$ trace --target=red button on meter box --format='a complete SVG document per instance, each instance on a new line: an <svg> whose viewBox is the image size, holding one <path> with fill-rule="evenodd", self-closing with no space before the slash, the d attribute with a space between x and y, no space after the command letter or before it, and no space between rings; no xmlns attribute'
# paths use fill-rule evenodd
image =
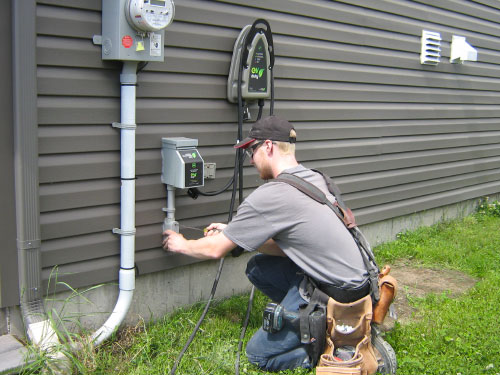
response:
<svg viewBox="0 0 500 375"><path fill-rule="evenodd" d="M133 40L131 36L127 35L125 35L122 39L122 45L126 48L130 48L133 44Z"/></svg>

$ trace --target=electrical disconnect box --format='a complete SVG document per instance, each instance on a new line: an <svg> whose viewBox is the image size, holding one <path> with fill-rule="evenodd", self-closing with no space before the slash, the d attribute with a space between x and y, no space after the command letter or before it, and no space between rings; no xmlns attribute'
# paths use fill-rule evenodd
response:
<svg viewBox="0 0 500 375"><path fill-rule="evenodd" d="M197 149L198 140L184 137L174 137L170 138L162 138L162 175L161 177L162 183L173 186L177 188L186 188L199 187L204 185L204 162Z"/></svg>
<svg viewBox="0 0 500 375"><path fill-rule="evenodd" d="M173 20L175 10L173 0L102 0L102 35L99 40L102 47L102 60L150 61L164 61L164 30Z"/></svg>

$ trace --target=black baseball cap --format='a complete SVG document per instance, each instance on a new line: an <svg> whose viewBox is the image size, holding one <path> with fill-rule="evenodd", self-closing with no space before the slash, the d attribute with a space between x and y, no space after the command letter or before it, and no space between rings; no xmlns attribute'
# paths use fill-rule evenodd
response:
<svg viewBox="0 0 500 375"><path fill-rule="evenodd" d="M236 148L247 148L254 140L268 140L295 143L296 139L295 137L290 137L290 131L295 128L291 123L284 119L273 115L271 116L265 117L254 123L247 137L233 146Z"/></svg>

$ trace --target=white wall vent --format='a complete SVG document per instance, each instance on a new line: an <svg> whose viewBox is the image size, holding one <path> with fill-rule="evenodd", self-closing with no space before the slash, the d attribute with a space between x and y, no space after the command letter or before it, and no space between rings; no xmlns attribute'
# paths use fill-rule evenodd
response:
<svg viewBox="0 0 500 375"><path fill-rule="evenodd" d="M477 61L477 50L474 48L467 42L465 37L453 35L452 39L450 57L450 63L462 63L465 61Z"/></svg>
<svg viewBox="0 0 500 375"><path fill-rule="evenodd" d="M422 32L421 45L421 53L420 58L421 64L433 65L437 65L440 61L440 56L441 50L440 46L441 42L441 38L440 33L423 30Z"/></svg>

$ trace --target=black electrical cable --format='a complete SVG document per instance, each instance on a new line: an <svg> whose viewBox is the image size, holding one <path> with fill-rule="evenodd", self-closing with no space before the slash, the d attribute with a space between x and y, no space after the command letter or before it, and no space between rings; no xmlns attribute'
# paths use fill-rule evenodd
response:
<svg viewBox="0 0 500 375"><path fill-rule="evenodd" d="M264 101L263 99L259 99L258 102L259 110L258 115L256 121L259 121L261 119L264 105Z"/></svg>
<svg viewBox="0 0 500 375"><path fill-rule="evenodd" d="M271 77L270 82L271 80L271 94L270 111L270 115L272 116L274 112L274 78L273 67L270 67L270 71Z"/></svg>
<svg viewBox="0 0 500 375"><path fill-rule="evenodd" d="M147 66L149 62L142 61L140 62L139 62L137 67L136 74L140 72Z"/></svg>
<svg viewBox="0 0 500 375"><path fill-rule="evenodd" d="M225 258L221 258L216 276L213 283L212 290L206 305L194 329L180 353L175 362L170 373L172 375L174 375L179 364L186 351L192 342L202 323L208 311L216 291L217 286L220 279L221 274Z"/></svg>
<svg viewBox="0 0 500 375"><path fill-rule="evenodd" d="M239 375L240 356L243 344L243 342L246 332L246 330L248 326L250 315L252 309L253 299L254 301L255 285L254 287L253 284L251 289L245 318L240 335L238 348L237 352L237 356L235 364L235 375Z"/></svg>
<svg viewBox="0 0 500 375"><path fill-rule="evenodd" d="M194 192L197 194L204 196L215 196L222 193L231 187L231 186L234 182L234 173L233 175L227 183L220 190L216 191L208 192L204 192L196 188L187 189L190 190ZM234 168L236 168L238 164L238 157L236 153L235 156L235 164Z"/></svg>

